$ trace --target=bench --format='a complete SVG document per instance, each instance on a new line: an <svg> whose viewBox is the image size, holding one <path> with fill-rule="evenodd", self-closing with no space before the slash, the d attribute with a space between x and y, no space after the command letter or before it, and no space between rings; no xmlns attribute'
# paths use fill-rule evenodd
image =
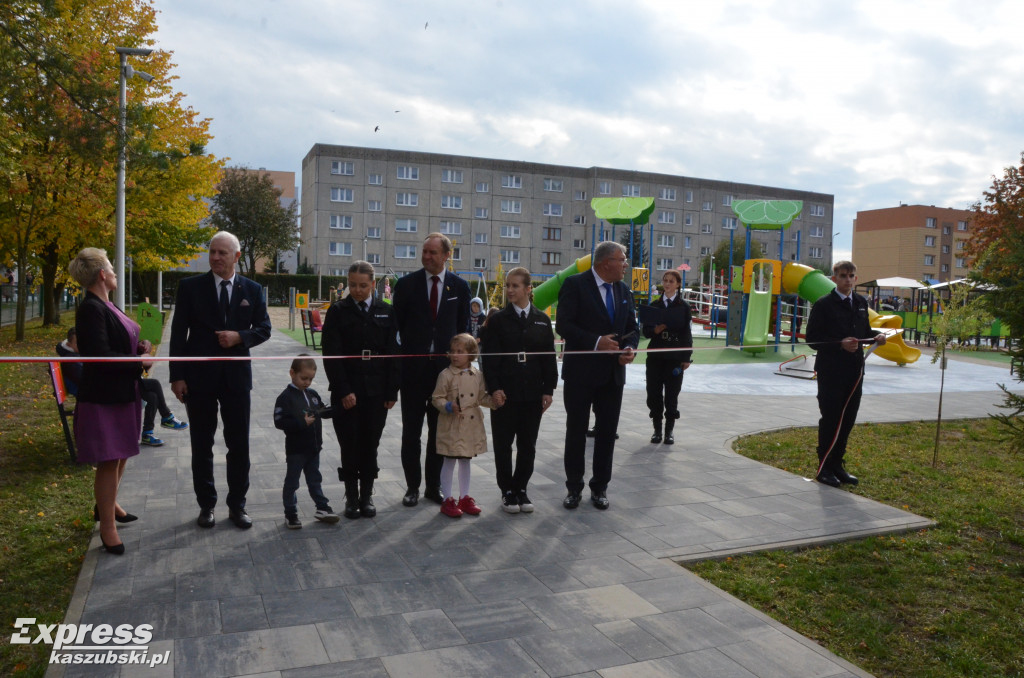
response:
<svg viewBox="0 0 1024 678"><path fill-rule="evenodd" d="M58 411L60 417L69 454L72 463L77 463L77 456L74 438L71 427L68 422L69 417L73 417L75 413L73 409L69 411L64 407L67 400L67 393L64 382L61 362L51 361L48 365L48 370L53 388Z"/></svg>
<svg viewBox="0 0 1024 678"><path fill-rule="evenodd" d="M323 323L322 322L319 309L300 310L303 328L304 340L307 346L311 345L314 350L317 350L316 334L322 332ZM309 336L307 337L307 331Z"/></svg>

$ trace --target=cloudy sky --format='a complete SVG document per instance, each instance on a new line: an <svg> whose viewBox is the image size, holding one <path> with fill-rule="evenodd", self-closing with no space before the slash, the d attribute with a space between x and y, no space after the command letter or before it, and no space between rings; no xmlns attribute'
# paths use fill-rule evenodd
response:
<svg viewBox="0 0 1024 678"><path fill-rule="evenodd" d="M244 0L155 0L158 16L157 48L173 51L178 89L188 94L186 102L212 121L211 153L243 166L300 172L302 159L315 142L458 154L589 167L604 166L810 190L835 195L836 254L849 253L855 212L907 203L967 208L1024 151L1024 47L1020 38L1023 10L1017 1L784 0L749 2L670 0Z"/></svg>

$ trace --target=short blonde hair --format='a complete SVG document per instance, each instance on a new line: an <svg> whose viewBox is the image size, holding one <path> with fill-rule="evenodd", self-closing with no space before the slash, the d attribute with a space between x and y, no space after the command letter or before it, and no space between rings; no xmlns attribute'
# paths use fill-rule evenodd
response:
<svg viewBox="0 0 1024 678"><path fill-rule="evenodd" d="M68 272L82 288L90 288L95 282L100 272L112 267L109 261L105 250L91 247L82 249L68 267Z"/></svg>
<svg viewBox="0 0 1024 678"><path fill-rule="evenodd" d="M462 349L466 354L470 356L471 361L477 357L478 353L478 345L477 341L471 334L465 333L461 333L454 336L451 340L449 350L456 349Z"/></svg>
<svg viewBox="0 0 1024 678"><path fill-rule="evenodd" d="M446 234L438 232L433 232L424 237L424 244L428 241L435 238L440 241L442 249L445 254L451 253L453 246L451 241Z"/></svg>

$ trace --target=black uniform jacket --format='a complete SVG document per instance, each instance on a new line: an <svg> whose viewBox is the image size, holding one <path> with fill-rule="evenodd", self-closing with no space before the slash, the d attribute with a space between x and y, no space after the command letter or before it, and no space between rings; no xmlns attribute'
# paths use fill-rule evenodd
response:
<svg viewBox="0 0 1024 678"><path fill-rule="evenodd" d="M509 401L537 401L544 395L552 395L558 380L557 361L554 352L554 335L550 319L547 315L531 305L525 321L521 319L515 306L510 304L489 318L483 332L482 355L482 366L488 392L503 391ZM517 354L522 352L526 354L522 359ZM532 353L543 353L543 355L529 355Z"/></svg>
<svg viewBox="0 0 1024 678"><path fill-rule="evenodd" d="M289 385L277 398L274 410L274 421L275 427L285 432L285 441L286 454L307 454L318 453L322 447L322 418L331 418L333 411L327 408L317 392L309 387L304 393L296 387ZM304 416L307 412L317 417L313 424L307 425Z"/></svg>
<svg viewBox="0 0 1024 678"><path fill-rule="evenodd" d="M680 318L680 323L678 327L667 327L662 333L654 334L654 325L644 324L642 327L643 335L651 339L648 349L683 348L692 348L693 343L690 325L692 318L691 310L688 303L684 301L681 294L677 294L667 308L676 309L674 317ZM666 351L653 353L647 356L648 361L654 358L658 360L679 363L687 363L692 362L692 351ZM664 295L652 305L665 308Z"/></svg>
<svg viewBox="0 0 1024 678"><path fill-rule="evenodd" d="M817 372L845 373L859 373L864 363L863 347L852 353L841 348L840 342L847 337L854 337L864 339L875 337L881 332L870 327L867 300L858 294L852 294L853 308L834 290L813 304L807 326L806 337L807 344L817 351L814 368Z"/></svg>
<svg viewBox="0 0 1024 678"><path fill-rule="evenodd" d="M111 310L103 300L91 292L87 291L76 313L76 324L80 353L84 357L125 357L137 355L131 352L131 339L116 311ZM105 363L84 362L77 397L79 401L103 404L132 403L139 395L136 385L142 373L142 363L133 361Z"/></svg>
<svg viewBox="0 0 1024 678"><path fill-rule="evenodd" d="M619 336L619 348L638 347L639 337L631 289L621 281L614 284L614 319L609 318L604 300L592 271L587 271L566 278L559 291L557 314L557 331L565 341L564 351L576 353L564 355L562 363L562 379L597 387L610 381L619 385L625 385L626 368L618 362L618 354L594 352L597 341L602 335L613 334Z"/></svg>
<svg viewBox="0 0 1024 678"><path fill-rule="evenodd" d="M399 384L399 358L379 358L363 359L364 356L394 355L398 353L396 341L397 327L394 311L390 305L374 299L364 314L350 296L333 303L327 312L322 331L323 356L360 356L356 358L323 360L333 401L337 402L352 392L369 396L382 396L385 401L396 401Z"/></svg>

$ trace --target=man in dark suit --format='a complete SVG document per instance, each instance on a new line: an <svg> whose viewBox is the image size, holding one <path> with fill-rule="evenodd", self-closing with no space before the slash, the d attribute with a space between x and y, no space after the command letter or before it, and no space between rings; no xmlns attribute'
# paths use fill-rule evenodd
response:
<svg viewBox="0 0 1024 678"><path fill-rule="evenodd" d="M227 469L229 518L240 528L247 529L253 524L245 510L249 468L250 392L253 384L250 361L209 361L201 362L171 361L169 367L172 393L185 404L191 422L192 468L194 488L200 509L197 525L210 529L215 525L214 510L217 500L213 471L213 447L219 405L224 426ZM249 349L270 338L271 326L260 285L235 273L235 266L240 257L240 243L233 234L222 231L214 235L209 244L210 272L184 279L179 283L171 328L170 353L172 357L192 356L229 357L250 355Z"/></svg>
<svg viewBox="0 0 1024 678"><path fill-rule="evenodd" d="M567 414L564 459L568 494L563 503L568 510L579 506L584 483L586 435L591 407L596 414L592 477L589 483L592 503L602 511L610 506L606 492L611 475L614 444L625 380L625 365L633 361L639 338L631 290L622 281L626 267L625 247L606 240L595 247L591 270L567 278L560 289L556 320L557 332L565 339L562 373L564 384L564 401Z"/></svg>
<svg viewBox="0 0 1024 678"><path fill-rule="evenodd" d="M862 393L862 376L865 358L861 340L872 340L880 346L887 340L881 332L870 327L867 300L852 291L857 279L855 265L848 260L834 263L832 280L836 283L836 288L813 304L807 326L806 339L809 345L816 350L815 366L820 414L817 452L819 464L816 480L837 488L842 483L857 485L858 479L846 471L843 462L849 434L856 420Z"/></svg>
<svg viewBox="0 0 1024 678"><path fill-rule="evenodd" d="M421 355L433 354L428 357L402 358L400 383L402 420L403 424L401 458L408 488L402 502L406 507L418 504L420 481L425 474L425 497L441 505L440 476L442 461L436 452L436 435L438 411L428 403L439 374L449 363L446 357L452 337L468 331L470 308L470 291L467 282L444 268L453 248L448 237L440 233L430 233L423 242L421 258L423 268L399 279L395 285L393 306L398 327L401 354ZM422 474L420 465L421 435L424 415L427 419L428 433L425 459Z"/></svg>

